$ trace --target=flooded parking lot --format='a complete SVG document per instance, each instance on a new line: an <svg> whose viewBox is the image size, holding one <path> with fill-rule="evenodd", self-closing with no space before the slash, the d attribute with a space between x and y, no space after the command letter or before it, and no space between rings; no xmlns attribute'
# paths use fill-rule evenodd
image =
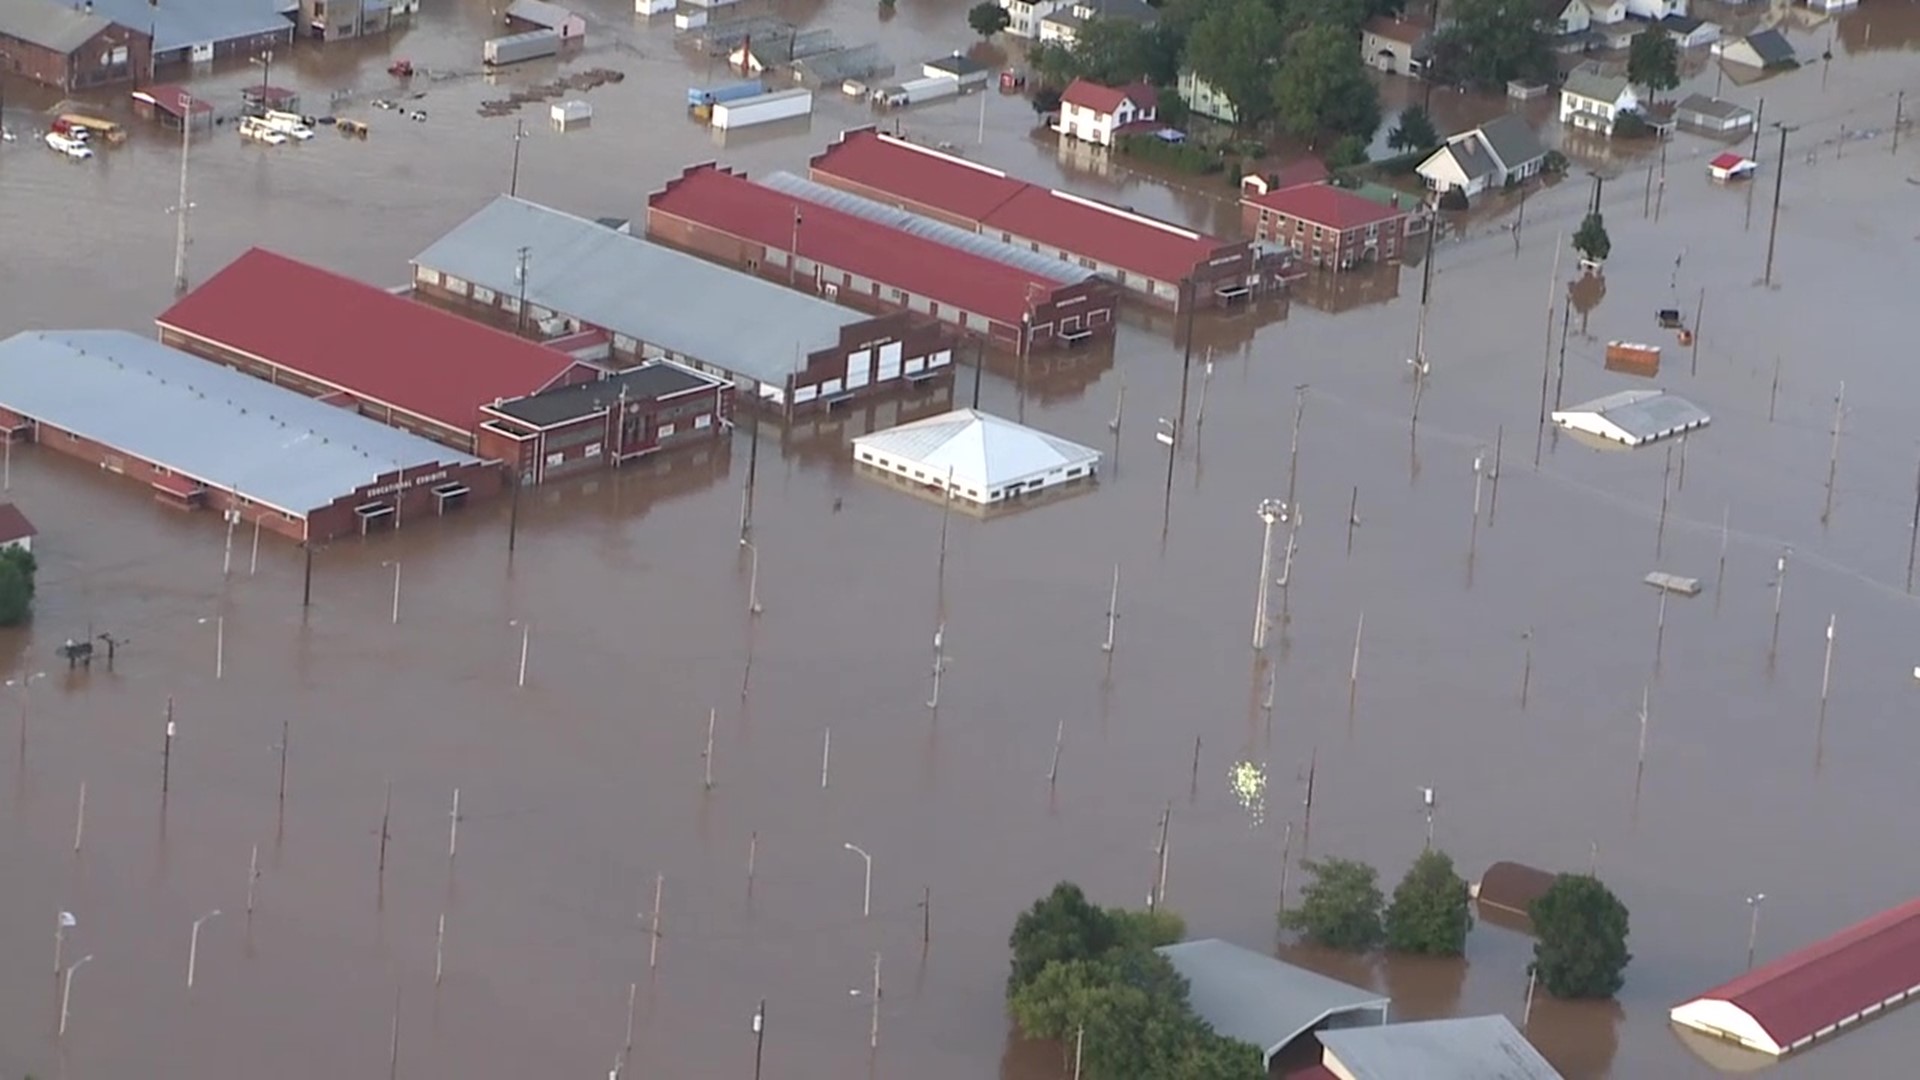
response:
<svg viewBox="0 0 1920 1080"><path fill-rule="evenodd" d="M1762 960L1912 895L1905 851L1915 603L1906 588L1917 461L1906 317L1920 255L1920 146L1889 138L1897 90L1915 93L1911 4L1843 16L1832 63L1722 92L1791 125L1771 286L1763 278L1779 135L1767 129L1752 188L1707 181L1714 144L1683 134L1670 147L1656 222L1642 157L1600 162L1614 255L1577 297L1563 375L1567 403L1647 382L1604 369L1608 339L1664 343L1659 383L1713 414L1669 472L1666 446L1610 452L1549 432L1533 465L1542 371L1558 366L1564 252L1590 190L1586 159L1515 215L1480 212L1436 248L1419 427L1409 432L1420 266L1305 287L1337 315L1299 299L1198 321L1188 435L1169 469L1154 422L1179 410L1182 342L1167 315L1129 317L1110 356L991 366L981 406L1113 453L1096 487L1024 513L950 521L940 709L926 708L941 590L941 509L855 472L843 444L871 422L861 410L821 433L763 434L751 553L737 545L746 443L531 491L509 556L506 501L317 552L309 609L298 550L241 532L224 576L226 531L60 456L16 447L9 492L41 528L35 623L0 640L15 678L0 711L0 1072L74 1076L379 1075L397 1049L398 1076L597 1075L623 1054L633 987L632 1076L749 1075L755 1007L766 1001L765 1076L1057 1077L1058 1053L1010 1041L1001 1005L1006 935L1017 912L1061 877L1109 903L1137 904L1152 880L1158 815L1172 801L1169 901L1199 934L1270 943L1283 849L1367 858L1393 879L1425 842L1420 787L1437 791L1437 838L1471 875L1496 858L1600 872L1633 911L1633 964L1617 1006L1539 1004L1529 1034L1569 1077L1711 1075L1666 1023L1668 1005L1741 970L1751 894L1765 891ZM527 108L519 193L591 216L641 217L646 194L694 160L794 171L865 109L823 94L807 130L721 143L682 114L683 88L727 77L605 3L581 57L499 75L415 79L426 123L371 109L392 55L450 73L474 69L487 5L463 3L390 40L276 61L274 78L376 125L370 139L263 148L223 130L193 145L191 272L196 282L256 244L385 285L406 281L407 259L510 183L514 120L478 116L479 102L570 69L614 67L629 77L591 91L592 127L562 135ZM0 326L148 328L172 293L178 142L140 126L127 145L80 164L22 141L0 148ZM1216 230L1238 228L1228 195L1081 169L1035 138L1025 102L991 94L904 113L904 130L1020 174ZM1336 974L1389 989L1401 1017L1522 1009L1527 939L1483 925L1464 965L1310 958ZM909 64L968 42L963 4L777 8ZM1292 490L1302 522L1269 662L1249 648L1261 538L1256 503ZM1900 1075L1916 1020L1897 1014L1775 1070L1784 1077ZM68 672L52 650L89 628L127 639L114 667ZM63 1045L51 938L64 909L68 963L83 956ZM1702 309L1697 359L1652 323L1657 308ZM1707 592L1666 606L1639 579L1655 569L1702 578ZM1266 776L1264 806L1248 808L1227 780L1241 762ZM1114 565L1122 578L1112 670L1100 647ZM1503 456L1476 525L1474 463ZM879 1051L868 1050L874 953L882 968ZM11 92L7 124L29 128L42 100ZM1846 401L1826 520L1835 395ZM1635 782L1643 689L1650 703L1645 773ZM1297 386L1305 386L1296 470L1288 455ZM353 318L286 299L287 319ZM1820 702L1829 619L1836 628L1829 701ZM192 922L204 922L191 992L185 985ZM1310 761L1317 776L1310 832L1301 799ZM249 72L220 69L204 85L237 89ZM752 560L763 614L747 613ZM1794 37L1817 56L1825 28Z"/></svg>

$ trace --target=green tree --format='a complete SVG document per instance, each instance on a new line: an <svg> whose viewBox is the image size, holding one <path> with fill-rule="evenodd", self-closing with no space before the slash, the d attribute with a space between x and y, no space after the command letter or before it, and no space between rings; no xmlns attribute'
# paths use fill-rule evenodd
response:
<svg viewBox="0 0 1920 1080"><path fill-rule="evenodd" d="M970 27L984 39L990 38L1011 26L1011 16L1008 11L993 0L983 0L968 10L967 20Z"/></svg>
<svg viewBox="0 0 1920 1080"><path fill-rule="evenodd" d="M1190 107L1184 98L1174 89L1166 88L1158 91L1157 121L1175 128L1184 129L1191 117Z"/></svg>
<svg viewBox="0 0 1920 1080"><path fill-rule="evenodd" d="M1008 986L1009 999L1052 962L1099 958L1119 943L1119 935L1111 916L1104 910L1088 901L1078 885L1062 881L1045 897L1037 901L1017 920L1009 942L1013 954Z"/></svg>
<svg viewBox="0 0 1920 1080"><path fill-rule="evenodd" d="M1555 64L1534 0L1455 0L1451 10L1452 23L1435 37L1435 61L1440 73L1445 79L1496 86L1517 78L1543 78L1551 73Z"/></svg>
<svg viewBox="0 0 1920 1080"><path fill-rule="evenodd" d="M1193 1040L1192 1035L1196 1022L1184 1000L1157 996L1121 981L1094 990L1088 995L1083 1044L1083 1074L1105 1080L1161 1080L1177 1074Z"/></svg>
<svg viewBox="0 0 1920 1080"><path fill-rule="evenodd" d="M1059 90L1049 87L1042 87L1035 91L1030 99L1030 103L1035 112L1042 116L1059 111L1061 104L1062 95Z"/></svg>
<svg viewBox="0 0 1920 1080"><path fill-rule="evenodd" d="M1297 930L1315 944L1348 951L1364 951L1379 944L1384 934L1381 918L1382 897L1374 868L1354 860L1329 858L1320 860L1302 859L1301 866L1312 878L1302 889L1300 905L1280 912L1279 921L1283 929Z"/></svg>
<svg viewBox="0 0 1920 1080"><path fill-rule="evenodd" d="M1650 98L1657 96L1658 92L1675 89L1680 83L1679 65L1680 53L1677 41L1669 34L1656 28L1650 28L1631 38L1627 67L1629 81L1648 89Z"/></svg>
<svg viewBox="0 0 1920 1080"><path fill-rule="evenodd" d="M1076 959L1051 962L1009 997L1009 1011L1023 1034L1033 1039L1070 1039L1078 1025L1086 1021L1092 993L1116 981L1112 966L1101 960Z"/></svg>
<svg viewBox="0 0 1920 1080"><path fill-rule="evenodd" d="M1428 848L1416 859L1395 889L1385 915L1386 942L1395 951L1435 955L1456 956L1464 954L1467 935L1472 923L1467 884L1457 873L1450 855Z"/></svg>
<svg viewBox="0 0 1920 1080"><path fill-rule="evenodd" d="M36 559L28 552L16 549L0 550L0 626L15 626L25 622L30 613L35 590Z"/></svg>
<svg viewBox="0 0 1920 1080"><path fill-rule="evenodd" d="M1252 127L1271 115L1273 58L1280 54L1285 40L1278 15L1268 0L1218 0L1195 22L1186 43L1185 63L1201 78L1218 90L1232 105L1239 124Z"/></svg>
<svg viewBox="0 0 1920 1080"><path fill-rule="evenodd" d="M1162 907L1151 911L1108 908L1106 913L1114 925L1118 947L1145 951L1180 942L1186 935L1186 925L1184 919L1176 913Z"/></svg>
<svg viewBox="0 0 1920 1080"><path fill-rule="evenodd" d="M1375 15L1396 15L1405 8L1405 0L1288 0L1280 4L1283 22L1289 33L1319 25L1335 26L1357 35L1363 25Z"/></svg>
<svg viewBox="0 0 1920 1080"><path fill-rule="evenodd" d="M1389 131L1388 144L1391 149L1405 152L1419 150L1437 146L1441 140L1426 109L1418 105L1412 105L1403 110L1396 125Z"/></svg>
<svg viewBox="0 0 1920 1080"><path fill-rule="evenodd" d="M1381 108L1377 89L1367 75L1355 35L1336 25L1316 25L1294 34L1288 42L1281 64L1271 83L1274 114L1284 130L1301 137L1312 137L1324 132L1370 140L1381 121Z"/></svg>
<svg viewBox="0 0 1920 1080"><path fill-rule="evenodd" d="M1221 1036L1198 1024L1183 1058L1169 1076L1171 1080L1263 1080L1268 1074L1261 1049L1251 1044Z"/></svg>
<svg viewBox="0 0 1920 1080"><path fill-rule="evenodd" d="M1078 59L1070 48L1057 42L1039 42L1030 46L1027 51L1027 62L1041 87L1063 87L1081 74Z"/></svg>
<svg viewBox="0 0 1920 1080"><path fill-rule="evenodd" d="M1611 249L1610 238L1604 225L1603 215L1596 211L1587 213L1573 238L1573 247L1587 258L1596 262L1604 262L1609 256Z"/></svg>
<svg viewBox="0 0 1920 1080"><path fill-rule="evenodd" d="M1163 81L1172 79L1173 54L1166 50L1156 31L1128 21L1095 18L1089 21L1078 30L1071 51L1075 74L1106 85L1122 85L1137 81Z"/></svg>
<svg viewBox="0 0 1920 1080"><path fill-rule="evenodd" d="M1606 998L1615 995L1624 983L1624 971L1632 957L1626 946L1629 929L1629 912L1619 899L1594 876L1569 874L1560 876L1533 904L1530 912L1536 939L1533 969L1548 992L1559 998Z"/></svg>

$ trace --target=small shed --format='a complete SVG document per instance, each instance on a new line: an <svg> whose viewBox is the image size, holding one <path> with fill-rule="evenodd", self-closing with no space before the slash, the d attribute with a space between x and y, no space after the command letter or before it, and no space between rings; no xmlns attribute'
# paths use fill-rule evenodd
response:
<svg viewBox="0 0 1920 1080"><path fill-rule="evenodd" d="M564 131L587 125L591 121L593 110L591 104L584 100L574 99L552 104L550 108L550 117L553 128Z"/></svg>
<svg viewBox="0 0 1920 1080"><path fill-rule="evenodd" d="M190 121L193 126L205 126L211 130L214 118L214 108L211 102L191 94L183 85L166 84L149 86L131 93L135 115L175 128Z"/></svg>
<svg viewBox="0 0 1920 1080"><path fill-rule="evenodd" d="M1546 892L1558 878L1557 874L1524 864L1505 860L1492 863L1478 881L1469 886L1470 894L1485 915L1489 910L1528 921L1532 904Z"/></svg>
<svg viewBox="0 0 1920 1080"><path fill-rule="evenodd" d="M243 108L250 114L256 115L268 111L300 112L300 97L297 91L287 88L263 84L246 87L242 91Z"/></svg>
<svg viewBox="0 0 1920 1080"><path fill-rule="evenodd" d="M993 71L988 67L956 51L947 56L927 61L922 64L922 76L928 78L953 78L958 82L963 91L986 85L993 77Z"/></svg>
<svg viewBox="0 0 1920 1080"><path fill-rule="evenodd" d="M1708 169L1710 177L1714 180L1723 182L1750 178L1757 167L1757 162L1736 152L1726 152L1715 157L1709 162Z"/></svg>
<svg viewBox="0 0 1920 1080"><path fill-rule="evenodd" d="M549 29L557 31L563 41L575 41L585 38L586 24L583 16L559 5L542 0L513 0L506 10L506 18L509 26L521 29Z"/></svg>
<svg viewBox="0 0 1920 1080"><path fill-rule="evenodd" d="M1732 102L1702 94L1691 94L1677 104L1675 118L1678 124L1707 134L1725 135L1740 132L1751 127L1757 118L1752 110Z"/></svg>
<svg viewBox="0 0 1920 1080"><path fill-rule="evenodd" d="M1627 390L1604 396L1551 414L1554 422L1567 429L1586 433L1631 447L1643 445L1705 426L1710 422L1710 415L1689 401L1661 390Z"/></svg>
<svg viewBox="0 0 1920 1080"><path fill-rule="evenodd" d="M10 502L0 503L0 550L18 550L31 553L33 539L37 534L37 529L17 506Z"/></svg>

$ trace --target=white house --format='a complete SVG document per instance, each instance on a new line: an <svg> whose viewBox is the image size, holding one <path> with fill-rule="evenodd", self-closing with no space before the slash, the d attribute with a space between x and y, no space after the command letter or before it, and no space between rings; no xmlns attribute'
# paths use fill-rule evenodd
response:
<svg viewBox="0 0 1920 1080"><path fill-rule="evenodd" d="M1560 92L1559 118L1561 122L1586 130L1596 131L1611 136L1620 113L1638 111L1640 102L1625 74L1611 74L1597 64L1587 62L1577 66L1569 72Z"/></svg>
<svg viewBox="0 0 1920 1080"><path fill-rule="evenodd" d="M1688 15L1688 0L1624 0L1627 16L1656 22L1669 16L1679 16L1684 17Z"/></svg>
<svg viewBox="0 0 1920 1080"><path fill-rule="evenodd" d="M1102 456L1101 452L979 410L962 409L914 421L852 439L853 455L857 461L957 499L984 506L1001 503L1045 489L1094 477Z"/></svg>
<svg viewBox="0 0 1920 1080"><path fill-rule="evenodd" d="M1041 20L1065 4L1062 0L1000 0L1000 4L1008 13L1011 21L1006 32L1031 40L1039 39Z"/></svg>
<svg viewBox="0 0 1920 1080"><path fill-rule="evenodd" d="M1078 29L1092 19L1130 22L1143 27L1151 27L1158 22L1158 10L1142 0L1068 0L1039 18L1038 40L1070 46L1076 42Z"/></svg>
<svg viewBox="0 0 1920 1080"><path fill-rule="evenodd" d="M1190 70L1182 70L1178 76L1177 89L1192 114L1207 117L1231 125L1238 121L1232 102L1212 85Z"/></svg>
<svg viewBox="0 0 1920 1080"><path fill-rule="evenodd" d="M1627 0L1576 0L1587 10L1587 25L1579 28L1583 30L1598 26L1613 25L1625 21L1629 14Z"/></svg>
<svg viewBox="0 0 1920 1080"><path fill-rule="evenodd" d="M14 503L0 503L0 550L18 550L31 552L33 538L37 535L37 530Z"/></svg>
<svg viewBox="0 0 1920 1080"><path fill-rule="evenodd" d="M1469 197L1488 189L1522 181L1540 173L1544 167L1547 152L1521 114L1507 113L1492 121L1452 137L1416 168L1430 190L1441 193L1457 189Z"/></svg>
<svg viewBox="0 0 1920 1080"><path fill-rule="evenodd" d="M1055 130L1063 136L1106 147L1112 147L1116 133L1130 124L1153 121L1157 114L1157 94L1152 86L1142 83L1121 87L1111 87L1077 78L1063 94Z"/></svg>
<svg viewBox="0 0 1920 1080"><path fill-rule="evenodd" d="M1658 27L1668 33L1683 50L1707 47L1720 39L1722 28L1716 23L1689 16L1667 16L1659 21Z"/></svg>

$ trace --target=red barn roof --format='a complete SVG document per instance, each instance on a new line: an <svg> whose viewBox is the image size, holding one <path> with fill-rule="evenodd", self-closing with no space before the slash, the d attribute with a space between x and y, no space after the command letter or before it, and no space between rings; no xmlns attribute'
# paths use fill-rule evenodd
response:
<svg viewBox="0 0 1920 1080"><path fill-rule="evenodd" d="M1280 189L1260 195L1247 195L1244 201L1260 207L1339 231L1349 230L1406 216L1409 210L1381 204L1330 184L1305 184Z"/></svg>
<svg viewBox="0 0 1920 1080"><path fill-rule="evenodd" d="M472 428L481 405L530 394L558 382L577 362L566 354L263 249L251 249L162 314L158 325L311 377L355 395L464 430Z"/></svg>
<svg viewBox="0 0 1920 1080"><path fill-rule="evenodd" d="M973 221L983 233L1006 233L1164 282L1178 282L1217 255L1244 246L1084 198L1010 178L1005 174L880 134L869 128L849 132L810 163L815 173L836 178Z"/></svg>
<svg viewBox="0 0 1920 1080"><path fill-rule="evenodd" d="M0 503L0 544L10 543L36 536L38 531L14 503Z"/></svg>
<svg viewBox="0 0 1920 1080"><path fill-rule="evenodd" d="M1115 87L1077 77L1060 97L1063 103L1089 109L1100 114L1111 115L1126 101L1131 100L1138 110L1151 110L1157 108L1157 92L1150 84L1138 83Z"/></svg>
<svg viewBox="0 0 1920 1080"><path fill-rule="evenodd" d="M648 200L650 209L782 251L790 250L797 240L800 256L927 299L1015 325L1030 311L1030 295L1049 296L1061 286L1058 281L822 205L800 200L710 164L691 167Z"/></svg>
<svg viewBox="0 0 1920 1080"><path fill-rule="evenodd" d="M1776 959L1726 983L1675 1009L1675 1019L1685 1021L1679 1014L1698 1002L1722 1001L1747 1014L1784 1053L1838 1026L1861 1018L1866 1011L1920 989L1920 899L1914 899L1865 920L1826 939Z"/></svg>
<svg viewBox="0 0 1920 1080"><path fill-rule="evenodd" d="M148 86L131 94L136 100L143 101L176 118L184 117L190 108L195 115L210 114L215 110L212 102L191 94L187 87L181 85L166 84Z"/></svg>

